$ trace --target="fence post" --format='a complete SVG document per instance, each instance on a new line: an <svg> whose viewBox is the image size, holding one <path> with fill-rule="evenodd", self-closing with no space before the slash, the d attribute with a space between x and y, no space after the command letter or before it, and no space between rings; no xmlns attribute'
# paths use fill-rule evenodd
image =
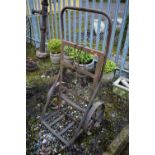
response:
<svg viewBox="0 0 155 155"><path fill-rule="evenodd" d="M66 32L67 34L66 30L66 26L67 28L66 23L67 25L66 20L66 10L64 13L64 18L63 16L64 20L64 24L63 22L64 26L64 39L66 40L67 39L66 34L67 36ZM66 5L66 0L63 0L63 7L67 6Z"/></svg>
<svg viewBox="0 0 155 155"><path fill-rule="evenodd" d="M57 20L57 16L56 12L57 14L56 7L56 0L54 0L54 19L56 32L56 38L58 38L58 31Z"/></svg>
<svg viewBox="0 0 155 155"><path fill-rule="evenodd" d="M121 30L119 36L117 47L117 51L115 59L115 62L118 63L119 56L121 48L121 45L123 37L124 30L125 28L126 20L128 12L129 0L127 0L126 3L126 5L124 11L123 21L121 26Z"/></svg>
<svg viewBox="0 0 155 155"><path fill-rule="evenodd" d="M74 27L73 25L74 35L74 43L76 43L76 9L74 12L74 25L73 23ZM74 7L76 7L76 0L74 0Z"/></svg>
<svg viewBox="0 0 155 155"><path fill-rule="evenodd" d="M85 30L84 35L84 46L86 46L87 40L87 36L88 22L88 13L86 11L85 16L85 27L84 32ZM88 0L86 0L86 7L88 7Z"/></svg>
<svg viewBox="0 0 155 155"><path fill-rule="evenodd" d="M128 28L125 41L123 51L122 59L120 69L119 75L121 75L121 73L124 68L125 63L128 52L129 44L129 28Z"/></svg>
<svg viewBox="0 0 155 155"><path fill-rule="evenodd" d="M51 0L49 0L50 8L50 14L51 24L52 34L52 38L54 38L54 25L53 20L54 22L53 17L52 8L52 4Z"/></svg>
<svg viewBox="0 0 155 155"><path fill-rule="evenodd" d="M40 44L39 46L39 35L37 31L37 24L35 16L32 14L32 11L34 8L33 0L29 0L28 3L29 3L30 11L30 15L32 15L31 20L32 18L32 25L34 34L35 46L37 48L39 48Z"/></svg>
<svg viewBox="0 0 155 155"><path fill-rule="evenodd" d="M62 34L61 27L60 14L61 10L59 9L61 8L60 4L60 0L58 0L58 5L59 17L59 25L60 35L60 39L62 39Z"/></svg>
<svg viewBox="0 0 155 155"><path fill-rule="evenodd" d="M82 17L82 13L83 12L79 11L79 38L78 42L80 45L81 39L81 31ZM81 2L79 2L79 6L82 7L82 0L78 0Z"/></svg>
<svg viewBox="0 0 155 155"><path fill-rule="evenodd" d="M96 50L98 50L99 42L100 35L101 23L101 17L103 16L99 15L99 18L97 27L97 31L96 44ZM103 5L102 4L103 0L100 0L100 10L103 10Z"/></svg>
<svg viewBox="0 0 155 155"><path fill-rule="evenodd" d="M94 19L94 14L95 13L91 14L91 26L90 30L91 28L90 32L91 30L90 35L90 48L94 47L93 46L93 35L94 23L93 25ZM93 0L92 7L93 8L95 8L95 0Z"/></svg>
<svg viewBox="0 0 155 155"><path fill-rule="evenodd" d="M110 59L112 55L113 46L115 34L116 30L117 20L120 3L120 0L117 0L117 3L115 11L115 15L113 23L112 35L111 38L109 51L108 56L109 60Z"/></svg>
<svg viewBox="0 0 155 155"><path fill-rule="evenodd" d="M105 26L104 35L102 46L102 51L105 51L107 39L108 26L108 22L106 18L105 22ZM108 0L107 7L107 11L106 9L107 14L110 14L111 4L111 0Z"/></svg>

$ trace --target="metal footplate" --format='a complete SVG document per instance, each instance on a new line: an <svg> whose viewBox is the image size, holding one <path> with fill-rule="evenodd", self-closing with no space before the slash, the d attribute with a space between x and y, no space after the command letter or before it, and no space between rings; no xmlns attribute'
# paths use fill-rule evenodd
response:
<svg viewBox="0 0 155 155"><path fill-rule="evenodd" d="M73 135L74 135L74 131L77 127L80 121L80 118L74 119L76 118L71 118L74 117L68 114L65 111L64 112L62 107L62 111L58 111L52 114L50 114L42 119L41 121L50 132L55 136L62 142L67 146L69 145L70 138L71 140ZM67 100L70 106L71 104L73 108L75 107L77 108L77 104L76 107L75 104L73 103L68 99L64 96L62 97L65 98L66 102ZM59 132L58 129L55 129L56 126L60 126L64 128L59 129ZM70 137L66 137L65 135L70 135ZM56 118L52 116L54 116L59 116ZM79 110L81 110L79 106L78 109ZM71 114L71 111L70 112Z"/></svg>
<svg viewBox="0 0 155 155"><path fill-rule="evenodd" d="M44 117L43 116L41 121L44 126L55 136L62 142L67 146L70 144L70 141L74 135L74 132L80 122L80 121L82 117L81 115L85 113L86 109L80 107L78 103L74 103L74 102L70 100L68 96L64 94L60 94L62 95L60 96L63 104L61 108L60 106L60 110L58 110L49 114ZM54 128L58 125L59 126L63 126L63 128L62 128L58 131ZM79 116L75 118L73 117L75 116L71 115L73 113L79 113ZM68 134L72 136L69 137L65 137L65 133L67 136ZM67 90L67 88L63 86L63 89L66 90ZM70 110L66 109L70 107L72 110L68 109ZM65 121L65 125L63 124Z"/></svg>

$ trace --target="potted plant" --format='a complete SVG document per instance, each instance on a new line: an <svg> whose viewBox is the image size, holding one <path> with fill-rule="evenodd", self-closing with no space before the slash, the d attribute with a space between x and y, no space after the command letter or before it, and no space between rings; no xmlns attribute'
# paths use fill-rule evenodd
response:
<svg viewBox="0 0 155 155"><path fill-rule="evenodd" d="M53 64L59 64L60 62L61 48L61 40L57 39L51 39L53 40L49 40L47 46L48 51L50 54L50 58Z"/></svg>
<svg viewBox="0 0 155 155"><path fill-rule="evenodd" d="M64 49L64 61L70 63L72 63L75 55L75 51L76 51L73 47L65 46Z"/></svg>
<svg viewBox="0 0 155 155"><path fill-rule="evenodd" d="M74 53L73 57L75 60L75 64L81 67L82 68L87 69L85 70L92 71L94 68L94 58L92 54L82 51L80 51L76 50Z"/></svg>
<svg viewBox="0 0 155 155"><path fill-rule="evenodd" d="M114 71L116 68L116 66L115 62L111 61L112 60L107 60L104 70L103 77L102 76L102 81L105 83L111 82L113 80L114 76Z"/></svg>

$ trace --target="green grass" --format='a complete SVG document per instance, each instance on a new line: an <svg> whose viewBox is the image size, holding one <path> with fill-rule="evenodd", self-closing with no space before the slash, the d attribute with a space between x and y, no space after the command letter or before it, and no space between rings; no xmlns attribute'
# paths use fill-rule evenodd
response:
<svg viewBox="0 0 155 155"><path fill-rule="evenodd" d="M31 86L29 87L33 86L46 84L51 82L52 80L53 79L49 76L44 78L40 77L45 74L48 71L52 69L52 64L50 60L50 58L44 59L41 60L37 59L36 58L35 51L36 53L36 51L33 45L29 44L26 44L26 57L33 58L31 59L36 59L37 62L38 66L38 69L36 71L30 72L27 71L26 74L26 82L27 86Z"/></svg>

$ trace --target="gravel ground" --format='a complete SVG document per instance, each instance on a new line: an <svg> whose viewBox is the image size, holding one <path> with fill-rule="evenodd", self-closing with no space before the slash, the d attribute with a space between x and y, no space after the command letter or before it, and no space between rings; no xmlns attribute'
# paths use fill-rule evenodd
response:
<svg viewBox="0 0 155 155"><path fill-rule="evenodd" d="M53 135L41 124L40 119L40 115L42 111L42 108L45 102L44 102L46 98L46 94L43 89L37 96L37 94L27 101L28 108L34 109L27 114L27 154L47 155L52 154L60 154L58 155L65 154L81 154L79 155L88 154L100 154L105 151L107 147L115 137L121 130L129 121L128 116L128 101L124 100L113 94L111 84L107 85L108 86L102 85L97 96L97 99L101 99L105 103L105 107L104 122L98 128L94 128L86 133L82 134L75 142L74 145L69 148L66 148L64 151L60 152L65 146ZM87 98L90 90L89 84L84 87L77 85L80 89L84 97ZM54 128L56 130L61 130L62 126L66 125L69 121L64 118L60 124L55 125ZM64 136L65 138L71 136L73 130L78 127L76 125L70 132L70 133ZM76 113L73 113L75 117L80 118L78 117L82 116ZM66 110L71 114L73 109L68 108L70 109ZM65 78L69 80L69 76ZM72 79L74 84L76 81ZM64 105L62 108L66 108ZM58 116L54 116L55 118Z"/></svg>

